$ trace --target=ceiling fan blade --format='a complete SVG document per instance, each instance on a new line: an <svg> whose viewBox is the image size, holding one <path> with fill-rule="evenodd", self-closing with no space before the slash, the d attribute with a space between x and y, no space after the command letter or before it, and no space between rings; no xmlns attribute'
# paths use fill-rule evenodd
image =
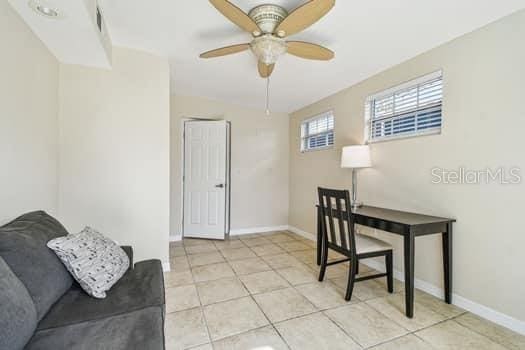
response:
<svg viewBox="0 0 525 350"><path fill-rule="evenodd" d="M335 56L334 52L322 46L306 42L298 41L288 41L287 44L287 51L288 53L302 58L314 60L331 60Z"/></svg>
<svg viewBox="0 0 525 350"><path fill-rule="evenodd" d="M301 31L310 26L321 18L332 9L335 4L335 0L311 0L296 9L283 20L276 29L275 32L278 36L283 37L292 35Z"/></svg>
<svg viewBox="0 0 525 350"><path fill-rule="evenodd" d="M258 64L258 69L259 73L262 78L266 78L270 76L272 74L275 64L272 64L268 65L264 63L259 61Z"/></svg>
<svg viewBox="0 0 525 350"><path fill-rule="evenodd" d="M261 32L259 28L255 22L245 13L239 8L226 0L209 0L212 5L220 12L231 21L238 26L248 32L252 33L256 32L257 34Z"/></svg>
<svg viewBox="0 0 525 350"><path fill-rule="evenodd" d="M223 56L233 54L247 50L250 48L250 44L237 44L239 45L234 45L220 48L205 52L200 55L200 58L211 58Z"/></svg>

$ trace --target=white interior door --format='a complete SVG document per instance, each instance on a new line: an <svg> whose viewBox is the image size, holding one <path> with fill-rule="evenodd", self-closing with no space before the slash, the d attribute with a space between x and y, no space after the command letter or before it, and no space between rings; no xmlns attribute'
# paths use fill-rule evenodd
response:
<svg viewBox="0 0 525 350"><path fill-rule="evenodd" d="M185 237L224 239L226 228L226 209L227 179L227 121L189 121L185 123L184 152L184 220L183 225Z"/></svg>

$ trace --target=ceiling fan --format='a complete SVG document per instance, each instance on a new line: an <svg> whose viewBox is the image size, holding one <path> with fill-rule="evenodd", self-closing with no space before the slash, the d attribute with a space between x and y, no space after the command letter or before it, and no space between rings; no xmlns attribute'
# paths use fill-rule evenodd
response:
<svg viewBox="0 0 525 350"><path fill-rule="evenodd" d="M326 48L316 44L300 41L285 41L285 37L298 33L316 22L332 9L335 4L335 0L312 0L308 1L288 14L286 10L278 5L268 4L258 6L250 10L247 14L227 0L209 0L214 7L232 22L252 35L253 39L250 43L238 44L209 51L201 54L200 58L213 58L232 54L251 49L258 60L258 70L261 77L267 78L272 74L276 62L281 55L288 53L303 58L315 60L331 60L334 56L334 52Z"/></svg>

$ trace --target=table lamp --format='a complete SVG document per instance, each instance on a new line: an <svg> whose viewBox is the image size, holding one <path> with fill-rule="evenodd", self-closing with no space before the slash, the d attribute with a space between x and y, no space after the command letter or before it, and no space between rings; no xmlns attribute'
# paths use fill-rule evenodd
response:
<svg viewBox="0 0 525 350"><path fill-rule="evenodd" d="M368 145L355 145L351 146L347 146L343 147L342 151L341 164L341 168L352 168L352 194L351 203L352 209L360 208L363 204L357 201L357 183L356 170L360 168L364 168L371 167L370 149Z"/></svg>

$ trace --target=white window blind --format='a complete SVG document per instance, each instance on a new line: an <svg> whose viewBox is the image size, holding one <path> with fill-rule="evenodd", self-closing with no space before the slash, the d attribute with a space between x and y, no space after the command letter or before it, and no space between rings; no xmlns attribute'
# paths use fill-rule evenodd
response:
<svg viewBox="0 0 525 350"><path fill-rule="evenodd" d="M365 113L368 141L382 140L406 136L410 136L440 132L442 124L442 73L439 71L384 91L369 97L365 105Z"/></svg>
<svg viewBox="0 0 525 350"><path fill-rule="evenodd" d="M332 111L328 111L302 122L301 125L301 151L306 151L325 148L332 146L334 143L334 116Z"/></svg>

